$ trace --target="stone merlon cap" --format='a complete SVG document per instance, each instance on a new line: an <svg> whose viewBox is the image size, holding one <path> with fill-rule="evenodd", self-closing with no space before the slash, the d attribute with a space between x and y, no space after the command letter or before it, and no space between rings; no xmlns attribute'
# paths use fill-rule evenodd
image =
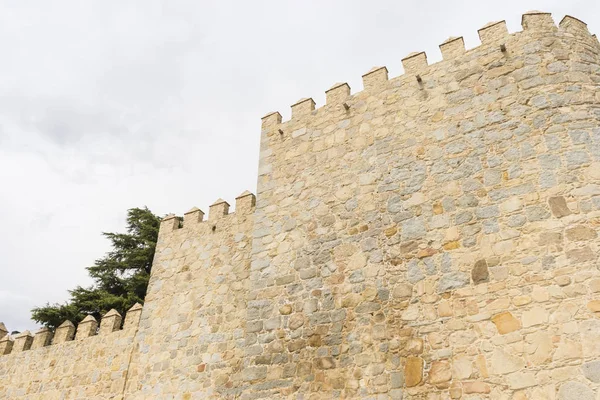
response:
<svg viewBox="0 0 600 400"><path fill-rule="evenodd" d="M211 206L219 205L220 204L224 203L228 205L230 204L226 202L226 201L221 198L220 198L216 200Z"/></svg>
<svg viewBox="0 0 600 400"><path fill-rule="evenodd" d="M117 311L114 309L112 309L106 313L103 317L104 318L108 317L117 316L121 317L121 314Z"/></svg>
<svg viewBox="0 0 600 400"><path fill-rule="evenodd" d="M499 20L501 21L490 22L484 25L482 28L478 29L478 32L486 29L499 24L505 23L505 20Z"/></svg>
<svg viewBox="0 0 600 400"><path fill-rule="evenodd" d="M333 90L339 87L344 86L344 85L349 86L347 83L343 82L337 82L339 83L335 83L333 86L326 90L326 92Z"/></svg>
<svg viewBox="0 0 600 400"><path fill-rule="evenodd" d="M97 320L91 315L89 315L85 317L80 323L97 322Z"/></svg>
<svg viewBox="0 0 600 400"><path fill-rule="evenodd" d="M0 331L4 331L7 332L7 329L4 323L2 322L0 322Z"/></svg>
<svg viewBox="0 0 600 400"><path fill-rule="evenodd" d="M311 98L301 98L301 99L295 102L291 107L293 107L299 104L304 102L309 101L313 103L314 103L314 100Z"/></svg>
<svg viewBox="0 0 600 400"><path fill-rule="evenodd" d="M532 10L524 13L524 15L547 15L552 13L546 12L544 12L536 10Z"/></svg>
<svg viewBox="0 0 600 400"><path fill-rule="evenodd" d="M362 75L364 77L372 73L382 69L385 69L386 73L387 71L387 67L383 66L379 66L381 67L373 67L366 73Z"/></svg>
<svg viewBox="0 0 600 400"><path fill-rule="evenodd" d="M75 325L69 320L67 320L63 322L58 328L73 327L75 327Z"/></svg>
<svg viewBox="0 0 600 400"><path fill-rule="evenodd" d="M176 218L176 215L172 213L165 215L165 217L163 217L162 221L164 221L174 218Z"/></svg>
<svg viewBox="0 0 600 400"><path fill-rule="evenodd" d="M139 303L137 303L133 305L128 311L128 312L133 311L141 310L143 308L141 304Z"/></svg>
<svg viewBox="0 0 600 400"><path fill-rule="evenodd" d="M275 114L281 114L277 111L272 111L274 112L270 112L264 115L261 119L265 119Z"/></svg>
<svg viewBox="0 0 600 400"><path fill-rule="evenodd" d="M421 54L425 54L425 52L413 52L411 53L402 59L402 61L406 60L419 55Z"/></svg>
<svg viewBox="0 0 600 400"><path fill-rule="evenodd" d="M560 24L562 24L565 20L570 19L575 20L586 26L588 24L579 19L571 16L569 15L565 15L561 21Z"/></svg>
<svg viewBox="0 0 600 400"><path fill-rule="evenodd" d="M454 41L457 40L463 39L463 37L461 36L457 37L450 37L443 42L440 46Z"/></svg>
<svg viewBox="0 0 600 400"><path fill-rule="evenodd" d="M33 336L31 332L29 330L25 330L25 331L18 333L20 334L15 335L15 338L18 338L26 336Z"/></svg>
<svg viewBox="0 0 600 400"><path fill-rule="evenodd" d="M235 198L238 199L244 197L253 195L253 193L252 193L247 190L246 190L238 196Z"/></svg>
<svg viewBox="0 0 600 400"><path fill-rule="evenodd" d="M198 207L194 207L192 208L184 214L188 214L193 213L198 211L202 212ZM137 302L136 304L138 304Z"/></svg>

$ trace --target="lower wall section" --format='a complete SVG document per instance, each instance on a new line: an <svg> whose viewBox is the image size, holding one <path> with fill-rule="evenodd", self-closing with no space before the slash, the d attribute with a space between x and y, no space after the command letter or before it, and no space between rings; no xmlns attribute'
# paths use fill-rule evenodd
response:
<svg viewBox="0 0 600 400"><path fill-rule="evenodd" d="M100 336L95 336L81 340L71 341L38 349L21 352L16 352L0 357L0 399L25 399L29 400L40 399L48 400L61 399L101 400L110 399L121 399L127 377L127 371L133 347L134 331L123 330Z"/></svg>

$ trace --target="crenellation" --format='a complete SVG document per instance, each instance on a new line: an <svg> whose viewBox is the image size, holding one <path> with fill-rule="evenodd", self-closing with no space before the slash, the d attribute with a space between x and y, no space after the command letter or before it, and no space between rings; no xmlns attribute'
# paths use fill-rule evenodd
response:
<svg viewBox="0 0 600 400"><path fill-rule="evenodd" d="M346 83L337 83L326 91L326 105L332 105L339 104L345 101L350 96L351 92L350 86Z"/></svg>
<svg viewBox="0 0 600 400"><path fill-rule="evenodd" d="M98 327L98 323L96 319L92 315L88 315L79 323L76 330L76 334L75 339L78 340L84 339L97 334Z"/></svg>
<svg viewBox="0 0 600 400"><path fill-rule="evenodd" d="M250 192L246 190L236 198L236 205L235 210L236 214L240 215L244 215L248 214L252 212L256 204L256 196Z"/></svg>
<svg viewBox="0 0 600 400"><path fill-rule="evenodd" d="M439 45L442 56L445 61L454 59L459 57L466 52L463 36L459 37L452 37L446 40L446 41Z"/></svg>
<svg viewBox="0 0 600 400"><path fill-rule="evenodd" d="M33 350L51 345L53 334L51 330L45 327L36 330L31 348Z"/></svg>
<svg viewBox="0 0 600 400"><path fill-rule="evenodd" d="M63 323L58 327L57 327L54 333L52 345L63 343L74 340L75 331L76 329L74 324L71 321L67 320Z"/></svg>
<svg viewBox="0 0 600 400"><path fill-rule="evenodd" d="M0 339L0 355L5 355L10 354L13 348L14 343L14 339L9 335L7 335Z"/></svg>
<svg viewBox="0 0 600 400"><path fill-rule="evenodd" d="M552 31L557 29L554 19L552 17L551 13L542 12L538 11L530 11L522 15L521 25L524 30L548 31Z"/></svg>
<svg viewBox="0 0 600 400"><path fill-rule="evenodd" d="M12 352L21 352L26 351L31 349L34 337L29 330L24 331L16 335L15 334Z"/></svg>
<svg viewBox="0 0 600 400"><path fill-rule="evenodd" d="M482 44L487 44L494 43L505 40L509 34L507 28L506 23L503 19L502 21L492 22L485 25L485 26L478 30L478 33Z"/></svg>
<svg viewBox="0 0 600 400"><path fill-rule="evenodd" d="M278 112L271 112L266 115L261 119L262 123L262 130L269 129L282 123L282 117L280 113Z"/></svg>
<svg viewBox="0 0 600 400"><path fill-rule="evenodd" d="M577 18L568 15L564 15L566 16L559 22L559 27L565 31L575 35L590 35L590 32L588 31L587 24Z"/></svg>
<svg viewBox="0 0 600 400"><path fill-rule="evenodd" d="M402 59L402 64L406 75L414 75L422 73L426 70L428 66L427 57L425 52L415 52L410 54L406 57Z"/></svg>
<svg viewBox="0 0 600 400"><path fill-rule="evenodd" d="M204 212L198 208L194 207L184 214L183 228L190 228L191 226L199 224L199 223L203 222L204 216Z"/></svg>
<svg viewBox="0 0 600 400"><path fill-rule="evenodd" d="M174 230L179 229L181 220L174 214L167 214L161 221L159 233L159 237L162 234L168 234L166 233L171 232Z"/></svg>
<svg viewBox="0 0 600 400"><path fill-rule="evenodd" d="M123 331L129 331L137 329L143 309L143 306L139 303L134 304L127 312L125 317L125 321L123 327Z"/></svg>
<svg viewBox="0 0 600 400"><path fill-rule="evenodd" d="M311 114L315 109L315 101L311 98L304 98L299 100L291 106L291 119L298 119L306 116Z"/></svg>
<svg viewBox="0 0 600 400"><path fill-rule="evenodd" d="M368 72L362 76L364 91L371 91L375 88L378 88L388 83L388 70L384 65L383 67L374 67Z"/></svg>
<svg viewBox="0 0 600 400"><path fill-rule="evenodd" d="M99 335L105 335L113 333L121 328L122 317L120 313L114 309L110 309L101 319L100 328L98 332Z"/></svg>
<svg viewBox="0 0 600 400"><path fill-rule="evenodd" d="M209 208L209 221L214 221L220 219L229 214L229 210L230 204L220 198L214 202Z"/></svg>
<svg viewBox="0 0 600 400"><path fill-rule="evenodd" d="M0 339L8 335L8 331L5 326L4 323L0 322Z"/></svg>

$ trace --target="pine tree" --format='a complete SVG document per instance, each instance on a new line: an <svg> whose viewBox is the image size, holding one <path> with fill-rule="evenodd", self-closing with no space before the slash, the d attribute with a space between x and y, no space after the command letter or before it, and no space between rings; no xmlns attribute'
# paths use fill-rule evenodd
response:
<svg viewBox="0 0 600 400"><path fill-rule="evenodd" d="M88 315L92 315L99 320L103 314L114 308L122 315L137 302L143 303L147 288L159 230L160 219L146 207L129 209L127 213L127 233L103 233L112 243L113 250L109 252L102 258L96 260L94 265L86 268L94 282L91 287L85 288L79 286L70 292L70 300L63 304L49 304L32 309L32 319L53 330L67 319L76 324Z"/></svg>

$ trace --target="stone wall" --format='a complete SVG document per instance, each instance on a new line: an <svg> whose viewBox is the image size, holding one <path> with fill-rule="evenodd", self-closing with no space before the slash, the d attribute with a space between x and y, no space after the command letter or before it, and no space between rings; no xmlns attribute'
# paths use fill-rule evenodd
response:
<svg viewBox="0 0 600 400"><path fill-rule="evenodd" d="M242 398L275 398L304 392L305 398L434 399L462 398L597 399L600 350L598 230L600 223L600 46L581 21L566 16L557 29L549 14L534 13L523 16L524 31L509 35L503 21L479 30L482 46L465 52L462 39L449 40L441 46L445 61L428 66L425 53L414 53L403 60L405 75L388 80L386 68L374 69L363 77L365 90L350 96L348 85L338 84L327 92L327 104L316 111L312 99L303 100L292 106L292 119L284 123L277 112L264 117L255 225L254 259L250 297L269 300L258 305L263 316L248 315L248 323L264 324L257 341L276 332L275 338L245 360L258 379ZM277 382L280 387L264 391L264 381ZM284 304L292 307L289 315L279 312Z"/></svg>
<svg viewBox="0 0 600 400"><path fill-rule="evenodd" d="M181 220L172 215L162 221L150 286L133 346L129 338L115 355L119 361L132 348L120 383L94 381L90 366L79 372L80 390L106 390L104 398L147 399L237 398L242 399L497 399L600 400L600 141L600 45L582 21L566 16L557 27L549 14L534 12L523 15L523 31L508 35L505 22L490 23L479 31L482 45L466 52L462 38L452 38L440 45L444 61L428 66L425 53L413 53L402 60L406 74L389 80L386 67L375 68L363 76L364 90L351 95L348 84L336 84L326 92L327 104L317 110L311 98L293 104L291 121L282 122L279 112L263 117L257 199L247 191L237 199L235 214L222 199L211 206L208 221L196 207ZM0 397L18 398L26 393L52 393L51 385L64 385L61 398L90 398L69 388L78 364L68 358L68 350L51 357L44 354L79 346L77 341L0 358ZM107 355L92 345L87 350L101 376L109 378ZM33 377L24 371L27 365L35 365ZM18 348L28 339L17 339Z"/></svg>
<svg viewBox="0 0 600 400"><path fill-rule="evenodd" d="M221 199L211 206L208 221L203 221L203 212L196 208L185 214L182 226L178 218L171 216L162 221L152 273L136 343L139 348L132 361L126 399L172 399L207 398L236 397L244 370L242 362L249 345L245 340L245 331L253 329L252 324L246 326L247 295L249 288L252 231L255 196L247 191L236 199L236 213L229 214L229 205Z"/></svg>
<svg viewBox="0 0 600 400"><path fill-rule="evenodd" d="M133 342L141 312L141 306L136 305L128 313L121 330L121 316L115 311L109 312L103 319L99 329L96 321L90 316L79 324L76 333L74 325L67 321L59 327L53 336L49 330L43 329L33 335L26 331L15 338L5 336L0 342L0 399L54 400L71 399L88 399L92 400L121 399L127 377L131 357L134 347ZM0 337L3 325L0 324Z"/></svg>

